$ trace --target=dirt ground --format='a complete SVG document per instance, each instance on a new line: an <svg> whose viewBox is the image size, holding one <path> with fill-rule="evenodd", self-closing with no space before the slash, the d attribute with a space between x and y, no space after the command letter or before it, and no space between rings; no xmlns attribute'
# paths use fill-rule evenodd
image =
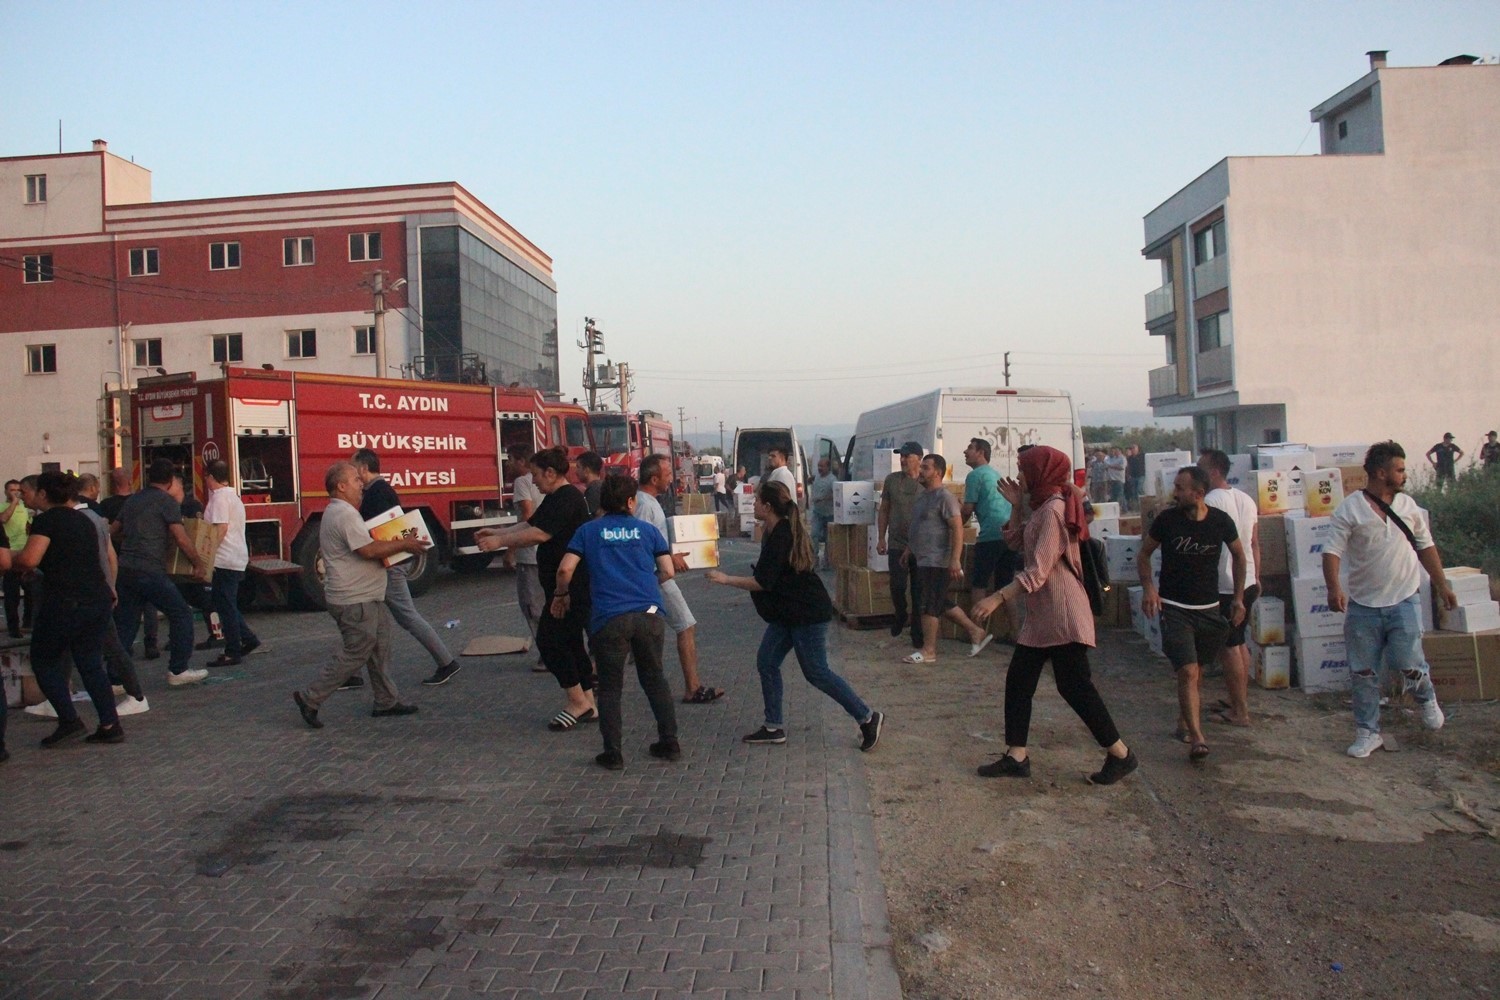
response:
<svg viewBox="0 0 1500 1000"><path fill-rule="evenodd" d="M1044 673L1031 729L1031 779L980 779L973 769L1003 751L1001 708L1010 647L996 644L971 661L960 643L942 642L939 664L918 667L897 662L910 646L882 631L838 631L844 670L866 701L889 714L885 737L866 763L898 963L908 1000L989 1000L1095 994L1113 997L1482 997L1500 992L1500 704L1451 704L1446 728L1428 733L1409 706L1389 707L1382 726L1402 748L1357 761L1342 754L1354 733L1346 696L1252 690L1253 729L1208 728L1213 751L1204 765L1189 764L1185 746L1171 739L1176 699L1169 669L1130 631L1103 629L1093 662L1096 682L1142 768L1118 786L1096 789L1084 780L1103 758ZM1222 681L1209 679L1205 700L1222 696Z"/></svg>

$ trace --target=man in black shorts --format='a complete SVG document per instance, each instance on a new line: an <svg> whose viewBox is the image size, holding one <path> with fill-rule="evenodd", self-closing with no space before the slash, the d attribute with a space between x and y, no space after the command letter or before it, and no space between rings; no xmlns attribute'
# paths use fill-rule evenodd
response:
<svg viewBox="0 0 1500 1000"><path fill-rule="evenodd" d="M977 656L994 637L977 625L948 596L949 585L962 580L963 523L958 498L945 488L946 462L940 454L930 454L922 459L919 469L919 480L923 490L913 503L907 549L904 555L918 582L919 603L915 611L921 615L923 647L903 659L909 663L936 662L940 618L946 617L964 629L970 637L969 657Z"/></svg>
<svg viewBox="0 0 1500 1000"><path fill-rule="evenodd" d="M1178 731L1191 746L1190 757L1197 761L1210 753L1200 723L1200 696L1201 664L1213 662L1221 650L1230 627L1244 621L1245 552L1236 525L1226 512L1205 504L1211 481L1204 470L1195 466L1180 469L1174 481L1173 506L1158 514L1137 555L1138 571L1143 589L1143 611L1149 618L1160 614L1163 650L1176 671L1179 702ZM1220 609L1218 572L1221 550L1227 546L1230 554L1233 589L1228 621ZM1162 552L1160 593L1151 574L1151 557L1158 547Z"/></svg>

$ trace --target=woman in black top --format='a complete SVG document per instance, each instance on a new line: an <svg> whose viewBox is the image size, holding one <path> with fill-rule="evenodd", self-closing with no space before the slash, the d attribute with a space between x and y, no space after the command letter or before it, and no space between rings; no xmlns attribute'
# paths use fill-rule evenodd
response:
<svg viewBox="0 0 1500 1000"><path fill-rule="evenodd" d="M53 747L84 733L85 727L72 703L64 651L70 652L99 718L99 728L85 740L94 743L118 743L124 740L109 679L102 665L103 633L111 624L113 596L100 559L97 531L84 513L67 506L77 487L76 476L50 471L39 476L37 505L40 510L25 548L13 558L18 569L41 569L45 581L31 644L32 665L38 684L59 717L56 731L40 741L43 747Z"/></svg>
<svg viewBox="0 0 1500 1000"><path fill-rule="evenodd" d="M869 751L877 744L884 714L870 710L844 679L829 668L827 658L827 629L834 612L831 600L814 570L815 556L799 510L784 484L764 482L757 490L754 509L755 518L762 522L763 539L760 556L750 577L732 577L714 569L707 574L708 581L749 591L757 613L768 624L756 656L765 709L765 725L742 739L752 744L779 744L787 742L782 715L783 686L780 666L788 653L794 651L806 680L840 704L861 726L861 750Z"/></svg>

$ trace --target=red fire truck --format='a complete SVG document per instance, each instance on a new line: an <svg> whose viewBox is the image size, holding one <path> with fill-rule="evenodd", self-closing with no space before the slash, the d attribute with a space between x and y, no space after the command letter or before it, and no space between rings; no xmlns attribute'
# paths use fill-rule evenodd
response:
<svg viewBox="0 0 1500 1000"><path fill-rule="evenodd" d="M586 411L581 406L547 400L537 390L228 367L223 378L199 381L192 372L143 379L131 395L132 456L136 461L135 480L155 457L169 457L200 494L204 465L223 458L234 472L245 506L254 595L275 595L316 607L322 605L322 574L318 541L319 519L328 502L323 477L330 464L366 447L380 455L383 472L408 509L420 509L435 541L434 549L418 558L410 576L413 593L425 592L439 563L461 572L483 570L492 558L472 545L475 529L515 521L508 509L512 476L506 460L521 445L535 450L560 444L574 457L592 446Z"/></svg>
<svg viewBox="0 0 1500 1000"><path fill-rule="evenodd" d="M663 454L675 460L672 425L658 412L647 410L628 412L595 411L588 414L596 452L604 459L606 475L612 472L624 473L638 477L641 461L650 454Z"/></svg>

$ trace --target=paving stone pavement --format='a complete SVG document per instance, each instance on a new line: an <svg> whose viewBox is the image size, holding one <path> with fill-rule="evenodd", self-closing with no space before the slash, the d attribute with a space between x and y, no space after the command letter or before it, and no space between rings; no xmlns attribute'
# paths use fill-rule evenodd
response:
<svg viewBox="0 0 1500 1000"><path fill-rule="evenodd" d="M696 579L684 587L698 617L704 679L731 690L717 705L678 707L685 757L670 764L645 755L655 731L639 687L626 677L626 771L607 773L591 763L600 746L596 725L554 735L543 724L561 704L554 680L531 671L532 655L465 659L463 672L440 689L419 687L432 661L398 629L394 661L403 696L423 707L409 718L370 719L368 689L339 693L322 709L326 729L306 729L290 700L337 641L326 614L265 613L252 618L268 649L195 688L167 689L164 661L141 661L152 711L125 719L126 744L41 751L35 741L51 730L12 710L7 741L14 757L0 768L0 999L227 1000L401 1000L405 998L742 998L899 1000L855 725L835 705L802 682L788 660L788 745L747 748L738 739L762 719L753 659L761 628L746 595ZM510 575L496 569L479 578L447 575L417 604L435 625L460 619L444 636L457 652L473 636L521 629ZM729 572L745 572L755 549L742 541L725 545ZM682 690L674 651L667 652L668 680Z"/></svg>

